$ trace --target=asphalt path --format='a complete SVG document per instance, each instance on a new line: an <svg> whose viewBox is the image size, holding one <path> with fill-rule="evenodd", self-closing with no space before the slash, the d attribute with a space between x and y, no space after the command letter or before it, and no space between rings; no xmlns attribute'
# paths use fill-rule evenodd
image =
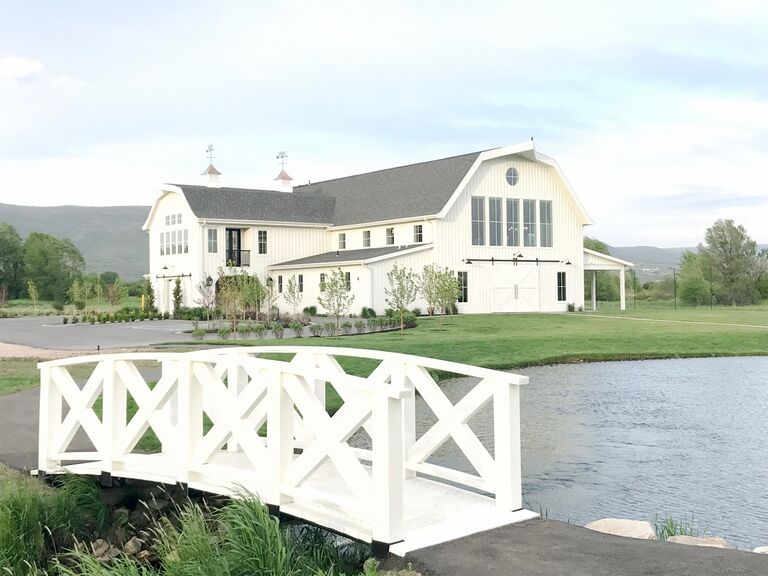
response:
<svg viewBox="0 0 768 576"><path fill-rule="evenodd" d="M101 324L63 324L61 316L6 318L0 319L0 342L29 346L37 348L78 351L94 351L98 349L129 348L143 347L166 342L191 341L192 322L187 321L167 320L141 321Z"/></svg>

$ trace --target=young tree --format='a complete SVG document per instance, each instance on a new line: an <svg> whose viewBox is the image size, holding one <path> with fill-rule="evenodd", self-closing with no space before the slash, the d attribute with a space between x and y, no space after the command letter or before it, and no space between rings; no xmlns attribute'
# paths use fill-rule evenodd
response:
<svg viewBox="0 0 768 576"><path fill-rule="evenodd" d="M205 310L206 314L206 322L210 324L211 315L214 308L216 300L215 287L213 280L208 276L204 276L196 286L197 296L194 301L194 303Z"/></svg>
<svg viewBox="0 0 768 576"><path fill-rule="evenodd" d="M263 303L266 308L267 323L272 321L272 310L275 306L278 298L277 290L272 279L268 278L265 286Z"/></svg>
<svg viewBox="0 0 768 576"><path fill-rule="evenodd" d="M447 267L438 273L438 303L441 310L444 315L448 314L452 315L460 292L459 282L454 272Z"/></svg>
<svg viewBox="0 0 768 576"><path fill-rule="evenodd" d="M340 317L347 313L354 300L354 296L347 288L345 275L339 267L330 273L325 282L321 283L320 288L320 294L318 298L319 304L330 314L335 318L335 334L338 338L340 321Z"/></svg>
<svg viewBox="0 0 768 576"><path fill-rule="evenodd" d="M174 283L174 287L172 295L173 303L173 316L176 320L180 317L182 304L182 295L181 280L177 277Z"/></svg>
<svg viewBox="0 0 768 576"><path fill-rule="evenodd" d="M404 315L408 308L414 301L418 295L419 291L419 276L409 269L406 269L395 264L387 275L389 286L385 288L386 301L391 307L399 312L400 322L400 331L404 331Z"/></svg>
<svg viewBox="0 0 768 576"><path fill-rule="evenodd" d="M260 280L256 274L250 278L245 288L245 295L244 295L246 310L254 310L257 322L259 320L262 307L266 297L266 287Z"/></svg>
<svg viewBox="0 0 768 576"><path fill-rule="evenodd" d="M287 304L291 307L293 316L295 316L297 310L302 303L303 295L299 290L298 283L294 274L288 280L284 289L283 296Z"/></svg>
<svg viewBox="0 0 768 576"><path fill-rule="evenodd" d="M438 284L440 269L434 264L429 264L424 267L421 277L421 294L423 298L427 303L427 312L431 317L439 306Z"/></svg>
<svg viewBox="0 0 768 576"><path fill-rule="evenodd" d="M69 301L77 310L81 310L85 309L87 300L85 284L80 278L76 278L70 285L67 294Z"/></svg>
<svg viewBox="0 0 768 576"><path fill-rule="evenodd" d="M127 294L127 288L124 282L118 278L111 285L107 286L106 295L107 299L112 306L117 306L123 301ZM174 305L175 307L175 301L176 293L174 288ZM176 313L174 308L174 315Z"/></svg>
<svg viewBox="0 0 768 576"><path fill-rule="evenodd" d="M0 284L0 309L4 307L7 301L8 297L8 289L6 285L4 284Z"/></svg>
<svg viewBox="0 0 768 576"><path fill-rule="evenodd" d="M155 295L154 290L152 286L151 280L147 278L144 283L143 289L143 293L145 297L145 306L147 310L152 312L156 312Z"/></svg>
<svg viewBox="0 0 768 576"><path fill-rule="evenodd" d="M31 279L27 285L27 289L29 297L32 301L35 314L37 314L38 310L38 304L39 294L38 289L35 283Z"/></svg>

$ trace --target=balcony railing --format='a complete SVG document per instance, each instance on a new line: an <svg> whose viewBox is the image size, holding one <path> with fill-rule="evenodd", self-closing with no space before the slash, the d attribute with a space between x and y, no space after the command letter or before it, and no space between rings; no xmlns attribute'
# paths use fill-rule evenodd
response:
<svg viewBox="0 0 768 576"><path fill-rule="evenodd" d="M246 267L250 266L250 250L226 250L226 262L227 266L240 267Z"/></svg>

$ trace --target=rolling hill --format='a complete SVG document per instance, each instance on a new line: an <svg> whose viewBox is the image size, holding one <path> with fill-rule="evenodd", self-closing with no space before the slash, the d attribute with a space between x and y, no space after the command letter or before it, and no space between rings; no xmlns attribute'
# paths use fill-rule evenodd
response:
<svg viewBox="0 0 768 576"><path fill-rule="evenodd" d="M148 235L140 229L149 212L149 206L92 207L76 206L36 207L0 204L0 222L6 222L14 226L23 239L31 232L40 232L71 239L86 259L86 269L90 272L114 271L126 280L137 280L148 271Z"/></svg>

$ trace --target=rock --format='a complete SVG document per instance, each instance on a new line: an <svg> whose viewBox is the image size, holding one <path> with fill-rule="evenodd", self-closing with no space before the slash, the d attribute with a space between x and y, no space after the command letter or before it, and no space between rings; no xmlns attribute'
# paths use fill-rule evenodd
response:
<svg viewBox="0 0 768 576"><path fill-rule="evenodd" d="M764 554L768 554L768 546L761 546L763 547L758 547L753 549L753 553Z"/></svg>
<svg viewBox="0 0 768 576"><path fill-rule="evenodd" d="M98 557L105 555L108 550L110 546L109 543L102 539L98 539L93 542L92 541L90 545L93 556Z"/></svg>
<svg viewBox="0 0 768 576"><path fill-rule="evenodd" d="M641 521L624 519L606 518L588 523L585 527L591 530L614 535L639 539L656 540L656 535L653 527L648 521Z"/></svg>
<svg viewBox="0 0 768 576"><path fill-rule="evenodd" d="M121 554L120 550L116 546L109 545L105 553L96 557L96 560L102 563L109 563L113 559L117 557Z"/></svg>
<svg viewBox="0 0 768 576"><path fill-rule="evenodd" d="M731 549L731 545L724 539L720 537L698 537L682 535L668 537L667 541L679 544L684 544L696 546L714 547L718 548Z"/></svg>
<svg viewBox="0 0 768 576"><path fill-rule="evenodd" d="M138 530L145 528L150 525L151 519L149 515L146 511L142 510L136 510L131 512L129 516L129 522L132 526Z"/></svg>
<svg viewBox="0 0 768 576"><path fill-rule="evenodd" d="M134 536L129 540L125 544L123 549L125 553L132 556L138 554L142 550L143 542L138 538Z"/></svg>
<svg viewBox="0 0 768 576"><path fill-rule="evenodd" d="M155 553L151 550L143 550L136 555L136 558L141 561L148 562L153 562L158 559Z"/></svg>

